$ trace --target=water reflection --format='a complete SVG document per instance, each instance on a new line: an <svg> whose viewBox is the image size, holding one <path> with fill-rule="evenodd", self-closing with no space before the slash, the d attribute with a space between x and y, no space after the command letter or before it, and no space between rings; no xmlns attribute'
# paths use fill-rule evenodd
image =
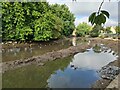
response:
<svg viewBox="0 0 120 90"><path fill-rule="evenodd" d="M65 39L59 41L55 41L39 44L40 43L33 45L32 45L28 47L19 47L21 48L16 47L8 49L3 49L2 52L2 56L3 56L2 60L3 62L7 61L16 60L21 60L19 59L23 60L27 58L29 58L33 56L36 56L44 54L48 52L55 51L62 49L63 49L67 48L71 46L71 42L73 46L77 46L76 45L87 41L80 39L75 38L77 37L72 37L72 42L69 38L69 40Z"/></svg>
<svg viewBox="0 0 120 90"><path fill-rule="evenodd" d="M75 46L76 46L76 37L72 37L72 45Z"/></svg>
<svg viewBox="0 0 120 90"><path fill-rule="evenodd" d="M14 47L15 48L6 49L2 50L2 56L3 56L2 60L3 62L6 61L17 60L22 59L23 60L27 58L29 58L33 56L36 56L44 54L44 53L58 50L62 49L67 48L71 45L71 42L68 40L62 40L58 42L57 41L51 42L46 43L38 44L28 47L22 47L18 48Z"/></svg>
<svg viewBox="0 0 120 90"><path fill-rule="evenodd" d="M91 83L92 83L97 80L100 79L97 75L97 73L93 70L89 70L75 69L77 70L72 69L69 67L68 67L63 71L60 70L56 71L56 74L51 75L50 79L48 79L47 83L48 81L48 87L53 88L85 88L90 87Z"/></svg>
<svg viewBox="0 0 120 90"><path fill-rule="evenodd" d="M110 50L108 49L109 50L105 53L101 48L101 52L100 53L96 53L92 47L90 50L89 48L86 52L82 53L79 53L75 55L70 63L66 68L64 71L58 70L57 70L54 75L53 73L51 76L47 81L48 83L48 87L53 88L89 88L94 81L95 83L95 81L100 79L100 78L96 71L100 69L102 67L106 65L110 62L116 59L117 57L111 53L107 52Z"/></svg>
<svg viewBox="0 0 120 90"><path fill-rule="evenodd" d="M102 50L102 48L98 45L97 44L93 47L93 51L97 53L100 53Z"/></svg>
<svg viewBox="0 0 120 90"><path fill-rule="evenodd" d="M116 60L116 55L112 55L112 53L105 52L107 53L103 52L99 53L95 53L92 48L88 50L90 51L89 52L79 53L74 56L73 62L70 63L70 64L75 66L75 67L87 69L92 70L90 69L95 70L97 70L101 68L103 66L104 66L110 62L114 60Z"/></svg>
<svg viewBox="0 0 120 90"><path fill-rule="evenodd" d="M44 66L38 66L32 65L20 68L19 68L15 70L8 71L3 74L3 87L6 88L11 88L9 87L16 88L42 88L46 87L55 88L89 88L95 81L101 79L96 71L97 70L101 68L101 67L116 59L117 58L116 55L113 55L113 50L110 54L109 51L111 51L111 49L107 49L107 52L104 52L104 50L99 53L94 52L93 48L89 48L91 49L87 49L87 51L82 53L77 53L79 54L74 55L74 57L69 57L62 59L54 61L52 61L48 63Z"/></svg>
<svg viewBox="0 0 120 90"><path fill-rule="evenodd" d="M48 63L45 64L45 66L40 67L42 66L31 65L23 67L13 70L8 71L3 74L2 77L2 87L5 88L45 88L47 85L47 79L51 76L49 75L57 73L55 71L59 70L64 71L65 69L69 64L69 61L70 63L72 57L68 57L66 58L65 58L61 60L52 61Z"/></svg>

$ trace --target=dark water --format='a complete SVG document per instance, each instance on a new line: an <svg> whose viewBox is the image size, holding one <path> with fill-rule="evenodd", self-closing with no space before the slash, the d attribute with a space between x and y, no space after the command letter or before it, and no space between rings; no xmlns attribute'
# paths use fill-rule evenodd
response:
<svg viewBox="0 0 120 90"><path fill-rule="evenodd" d="M89 88L95 81L101 79L96 71L100 69L102 67L106 65L110 62L115 60L117 58L117 54L116 56L115 52L108 48L101 45L101 47L97 46L93 47L95 48L88 49L84 52L83 53L79 53L73 56L64 58L65 59L59 59L55 61L50 61L44 66L40 66L32 65L16 69L11 71L7 71L7 72L3 74L3 87L7 87L12 88L10 87L16 88L20 87L27 88L39 88L44 87L57 88Z"/></svg>
<svg viewBox="0 0 120 90"><path fill-rule="evenodd" d="M76 40L72 39L74 40L68 39L63 39L61 40L49 42L38 44L36 44L30 47L21 47L17 48L19 47L16 48L14 45L13 48L7 49L2 50L2 60L3 62L17 60L21 60L19 59L23 60L27 58L29 58L35 56L41 55L47 53L47 52L56 51L62 49L68 48L68 47L72 46L73 43L72 42L76 43L77 42L78 44L82 43L86 43L87 41L79 39L74 39Z"/></svg>
<svg viewBox="0 0 120 90"><path fill-rule="evenodd" d="M8 49L3 50L2 53L2 60L3 62L8 61L17 60L21 60L19 59L23 60L27 58L29 58L33 56L36 56L41 55L45 53L58 50L62 49L67 48L71 45L71 42L68 40L62 40L58 42L56 41L47 43L37 44L30 47L22 47L16 48L16 47Z"/></svg>

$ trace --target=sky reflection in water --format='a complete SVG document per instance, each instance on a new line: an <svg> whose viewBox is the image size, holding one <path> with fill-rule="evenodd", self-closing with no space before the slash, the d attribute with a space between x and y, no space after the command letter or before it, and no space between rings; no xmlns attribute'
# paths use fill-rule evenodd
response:
<svg viewBox="0 0 120 90"><path fill-rule="evenodd" d="M55 72L55 74L52 74L48 80L47 79L48 85L48 87L53 88L89 88L92 84L93 83L97 80L100 79L100 78L96 71L100 69L102 67L106 65L110 62L115 60L116 58L116 56L112 54L114 52L109 53L110 49L107 50L107 52L103 52L103 51L100 53L95 53L92 48L87 51L83 53L79 53L74 56L72 62L70 62L70 63L64 70L60 70L60 69Z"/></svg>

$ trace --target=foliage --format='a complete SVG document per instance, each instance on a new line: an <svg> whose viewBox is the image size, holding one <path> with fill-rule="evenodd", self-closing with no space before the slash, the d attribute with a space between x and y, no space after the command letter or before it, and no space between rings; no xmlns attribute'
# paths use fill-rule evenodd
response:
<svg viewBox="0 0 120 90"><path fill-rule="evenodd" d="M116 29L117 34L120 34L120 26L116 26L115 31Z"/></svg>
<svg viewBox="0 0 120 90"><path fill-rule="evenodd" d="M103 28L99 25L95 25L91 31L90 34L91 37L98 37L100 33L100 30Z"/></svg>
<svg viewBox="0 0 120 90"><path fill-rule="evenodd" d="M104 2L104 0L101 2L101 3L97 12L93 12L89 17L89 23L90 21L93 26L94 24L94 27L90 34L92 36L90 37L95 37L99 36L100 32L101 28L102 30L102 25L104 25L106 21L107 17L108 19L110 15L108 11L104 10L101 10L101 8ZM103 31L105 31L104 29Z"/></svg>
<svg viewBox="0 0 120 90"><path fill-rule="evenodd" d="M23 14L24 14L22 6L22 4L17 2L15 3L5 2L7 3L2 3L2 27L3 31L2 29L3 33L2 31L3 35L3 39L10 40L10 39L14 39L16 34L17 32L18 34L19 30L23 28L24 23L25 19Z"/></svg>
<svg viewBox="0 0 120 90"><path fill-rule="evenodd" d="M71 35L75 27L74 23L75 19L74 15L70 12L68 7L66 5L62 5L57 4L53 5L51 7L53 13L57 16L62 19L63 23L63 27L62 32L63 35L67 36Z"/></svg>
<svg viewBox="0 0 120 90"><path fill-rule="evenodd" d="M109 34L113 32L111 30L110 31L111 27L106 27L105 31L108 35Z"/></svg>
<svg viewBox="0 0 120 90"><path fill-rule="evenodd" d="M93 46L93 51L97 53L100 53L101 51L101 47L99 45L95 44L94 48Z"/></svg>
<svg viewBox="0 0 120 90"><path fill-rule="evenodd" d="M2 2L2 30L3 40L17 40L21 41L26 40L43 41L47 41L51 39L56 39L60 37L62 35L69 36L74 28L75 28L74 23L74 19L75 21L74 15L71 13L66 5L50 5L46 2L19 2L15 1L17 2Z"/></svg>
<svg viewBox="0 0 120 90"><path fill-rule="evenodd" d="M35 20L34 25L35 25L34 29L35 27L34 40L37 41L45 41L43 40L47 41L51 39L55 39L59 37L61 34L60 34L62 27L61 28L62 24L62 21L60 22L60 19L54 15L49 12L48 12L46 13L45 13L43 17L39 19ZM59 23L57 22L58 20L59 22Z"/></svg>
<svg viewBox="0 0 120 90"><path fill-rule="evenodd" d="M80 23L77 27L77 36L83 36L88 35L91 29L91 25L90 27L87 23L82 22L84 23Z"/></svg>
<svg viewBox="0 0 120 90"><path fill-rule="evenodd" d="M90 21L92 25L96 24L94 25L100 25L105 24L106 20L106 18L109 18L109 13L108 12L104 10L100 10L100 12L93 12L89 17L89 23Z"/></svg>
<svg viewBox="0 0 120 90"><path fill-rule="evenodd" d="M101 3L97 12L93 12L89 17L89 23L90 21L92 25L100 25L105 24L106 20L106 18L109 18L110 14L105 10L101 10L101 8L104 2L104 0L101 2Z"/></svg>
<svg viewBox="0 0 120 90"><path fill-rule="evenodd" d="M16 38L17 38L21 40L30 40L33 35L33 31L29 26L25 26L21 29L19 29L19 33L16 34ZM20 37L17 37L18 36Z"/></svg>

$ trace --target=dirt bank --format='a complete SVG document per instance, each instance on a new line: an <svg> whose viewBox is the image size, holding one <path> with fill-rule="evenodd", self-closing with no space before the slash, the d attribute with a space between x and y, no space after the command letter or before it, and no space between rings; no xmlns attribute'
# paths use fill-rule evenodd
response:
<svg viewBox="0 0 120 90"><path fill-rule="evenodd" d="M118 90L120 90L120 84L119 77L120 79L120 74L107 86L108 87L104 90L107 90L109 88L114 88L114 89L118 88Z"/></svg>
<svg viewBox="0 0 120 90"><path fill-rule="evenodd" d="M30 42L17 42L9 41L0 43L2 47L2 49L6 50L7 49L11 49L16 47L17 48L22 48L36 46L37 45L44 46L50 44L48 45L53 44L61 43L63 40L66 40L66 37L65 39L53 40L45 42L46 41L36 42L38 41L34 42L36 41Z"/></svg>

